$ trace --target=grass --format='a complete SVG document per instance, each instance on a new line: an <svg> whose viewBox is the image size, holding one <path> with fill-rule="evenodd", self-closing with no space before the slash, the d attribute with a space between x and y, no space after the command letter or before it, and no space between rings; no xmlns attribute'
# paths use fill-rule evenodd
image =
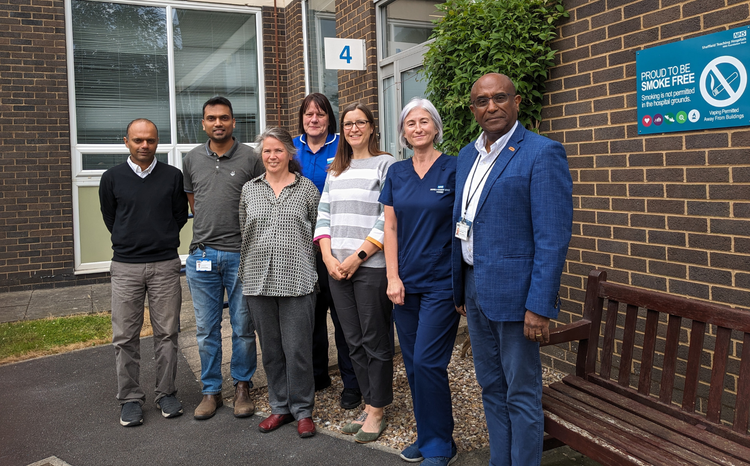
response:
<svg viewBox="0 0 750 466"><path fill-rule="evenodd" d="M0 323L0 365L16 362L42 356L72 351L77 349L111 343L112 337L111 314L107 313L94 314L44 319L39 320L4 323ZM146 336L152 333L147 309L141 336Z"/></svg>

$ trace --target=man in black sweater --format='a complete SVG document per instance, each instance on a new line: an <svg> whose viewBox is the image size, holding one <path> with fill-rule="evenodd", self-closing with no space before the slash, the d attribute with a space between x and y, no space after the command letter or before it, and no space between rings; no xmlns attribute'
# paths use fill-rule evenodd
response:
<svg viewBox="0 0 750 466"><path fill-rule="evenodd" d="M177 399L175 386L181 294L180 275L181 263L178 253L180 229L187 223L188 207L181 171L164 163L157 163L155 156L158 143L158 131L154 123L146 119L136 119L128 125L124 141L131 154L127 161L108 170L102 175L99 191L101 209L104 221L111 234L113 253L111 270L113 345L115 349L118 389L117 398L121 405L120 424L127 427L141 425L143 420L141 407L145 400L145 393L140 384L140 334L144 317L144 300L147 292L152 327L157 376L155 386L156 402L165 418L177 417L183 413L182 405Z"/></svg>

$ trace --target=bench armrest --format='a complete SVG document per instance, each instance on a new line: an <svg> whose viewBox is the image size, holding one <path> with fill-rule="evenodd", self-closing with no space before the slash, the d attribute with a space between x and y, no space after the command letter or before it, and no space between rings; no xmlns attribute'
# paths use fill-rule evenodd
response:
<svg viewBox="0 0 750 466"><path fill-rule="evenodd" d="M587 339L589 336L591 325L591 321L582 318L581 320L555 328L555 329L550 330L550 339L549 343L541 344L541 346L553 345L566 342Z"/></svg>

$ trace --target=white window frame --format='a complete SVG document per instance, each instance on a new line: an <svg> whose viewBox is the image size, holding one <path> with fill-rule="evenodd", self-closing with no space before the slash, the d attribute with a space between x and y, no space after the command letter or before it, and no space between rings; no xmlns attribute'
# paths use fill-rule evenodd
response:
<svg viewBox="0 0 750 466"><path fill-rule="evenodd" d="M258 128L265 128L266 124L265 105L265 85L263 71L263 46L262 11L260 7L244 7L240 6L166 0L145 1L141 0L86 0L92 2L111 3L166 8L167 41L170 45L168 49L168 68L170 131L172 144L158 144L157 153L168 153L168 164L182 169L182 156L200 144L177 144L177 118L174 64L173 33L172 13L174 9L254 14L256 31L258 83ZM109 271L110 261L81 263L81 254L79 197L78 188L98 186L104 170L84 170L82 156L87 153L100 154L130 154L124 144L78 144L75 83L72 8L71 0L64 0L67 62L68 96L70 115L70 130L73 215L74 235L74 274L100 273ZM256 144L246 144L252 147Z"/></svg>

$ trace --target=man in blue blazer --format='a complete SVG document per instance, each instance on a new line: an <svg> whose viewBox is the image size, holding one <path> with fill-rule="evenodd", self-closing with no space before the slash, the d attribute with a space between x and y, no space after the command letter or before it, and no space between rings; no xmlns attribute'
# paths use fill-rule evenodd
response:
<svg viewBox="0 0 750 466"><path fill-rule="evenodd" d="M490 439L491 465L538 465L541 461L543 433L542 376L539 343L549 342L549 320L558 314L560 277L565 261L572 228L572 182L565 151L561 144L526 130L517 120L519 105L522 99L511 80L505 75L490 73L479 78L472 87L470 108L483 131L477 139L459 152L456 185L457 192L453 215L455 226L452 260L455 302L458 311L467 317L477 378L481 388Z"/></svg>

